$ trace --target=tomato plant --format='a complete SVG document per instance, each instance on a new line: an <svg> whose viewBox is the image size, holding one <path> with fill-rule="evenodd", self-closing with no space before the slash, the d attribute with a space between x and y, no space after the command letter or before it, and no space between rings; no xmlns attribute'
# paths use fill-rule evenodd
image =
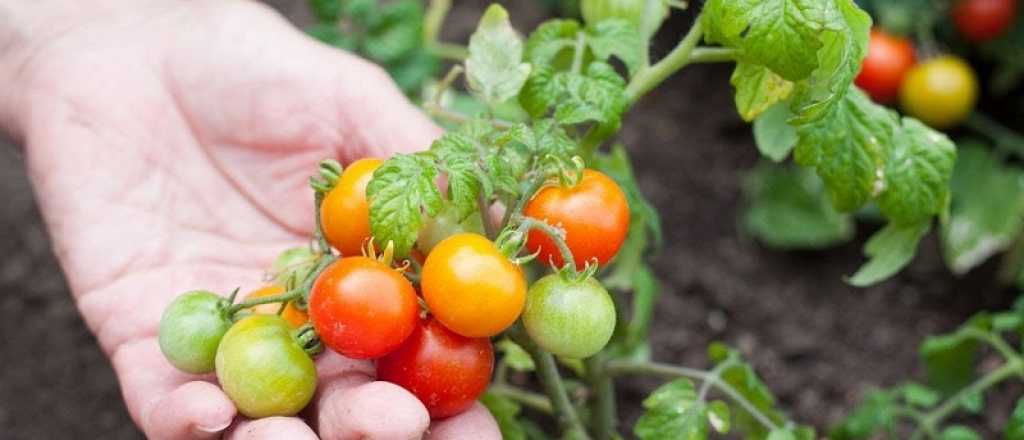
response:
<svg viewBox="0 0 1024 440"><path fill-rule="evenodd" d="M902 107L911 115L936 128L948 128L963 122L974 108L978 93L978 84L972 68L963 60L951 55L946 55L922 62L909 71L900 92Z"/></svg>
<svg viewBox="0 0 1024 440"><path fill-rule="evenodd" d="M625 195L615 182L600 172L588 169L583 171L580 181L569 187L551 186L541 189L526 205L524 214L564 229L566 243L574 256L576 265L581 267L592 261L603 266L615 255L625 239L629 223L629 208ZM562 258L553 241L540 231L531 231L527 244L528 248L543 262L552 262L557 266L564 265Z"/></svg>
<svg viewBox="0 0 1024 440"><path fill-rule="evenodd" d="M401 347L378 360L377 371L379 379L395 383L407 389L423 402L432 418L437 419L448 417L459 413L470 407L480 396L489 384L494 365L494 354L491 342L486 338L468 338L452 332L436 320L428 318L420 322L415 331Z"/></svg>
<svg viewBox="0 0 1024 440"><path fill-rule="evenodd" d="M346 356L359 359L372 359L385 355L399 346L413 331L419 311L414 288L400 273L382 262L366 257L345 257L333 263L322 272L313 284L309 299L309 313L313 324L325 345Z"/></svg>
<svg viewBox="0 0 1024 440"><path fill-rule="evenodd" d="M523 324L530 337L541 347L556 355L571 358L588 358L603 349L610 339L615 328L616 317L614 304L608 292L595 279L573 280L567 279L559 274L550 274L535 282L530 288L527 302L523 317Z"/></svg>
<svg viewBox="0 0 1024 440"><path fill-rule="evenodd" d="M381 162L377 159L362 159L353 163L343 172L335 185L324 197L320 212L320 218L324 234L328 242L344 256L358 256L370 237L368 202L365 195L366 187Z"/></svg>
<svg viewBox="0 0 1024 440"><path fill-rule="evenodd" d="M428 256L423 266L421 283L423 296L435 318L454 332L467 337L488 337L498 334L512 324L519 316L524 306L526 294L526 281L521 269L500 252L493 242L480 235L467 233L453 235L439 243Z"/></svg>
<svg viewBox="0 0 1024 440"><path fill-rule="evenodd" d="M216 352L216 371L218 381L242 415L252 418L294 415L304 408L313 397L316 387L316 373L314 363L307 353L293 339L291 327L281 318L271 315L253 315L236 322L224 336Z"/></svg>
<svg viewBox="0 0 1024 440"><path fill-rule="evenodd" d="M871 32L866 56L863 62L860 72L855 80L855 84L865 90L874 100L884 103L889 103L895 101L899 94L900 86L906 74L915 63L915 56L914 49L910 41L905 38L890 34L878 28L873 28Z"/></svg>
<svg viewBox="0 0 1024 440"><path fill-rule="evenodd" d="M208 373L214 371L214 360L217 348L222 338L231 325L227 309L230 304L226 299L208 291L192 291L184 294L175 299L164 312L160 322L159 343L161 350L170 363L180 370L195 374Z"/></svg>
<svg viewBox="0 0 1024 440"><path fill-rule="evenodd" d="M951 11L957 29L964 37L975 42L985 42L993 39L1005 33L1013 23L1017 14L1017 0L957 0Z"/></svg>
<svg viewBox="0 0 1024 440"><path fill-rule="evenodd" d="M356 359L377 359L379 376L406 388L422 400L434 419L456 415L483 396L509 438L524 438L527 427L516 405L530 405L539 415L549 413L563 438L620 438L615 379L635 373L672 379L651 393L632 432L640 439L706 438L712 431L755 439L813 439L815 430L788 419L750 364L736 351L718 343L708 346L709 371L652 362L648 333L659 291L651 261L660 240L660 219L633 174L625 146L611 144L628 110L679 70L703 63L735 63L731 79L738 116L753 123L758 150L776 162L790 157L819 183L801 206L836 215L821 235L831 240L847 214L872 205L886 223L864 246L868 261L849 281L864 286L889 278L907 264L936 217L946 218L956 149L950 140L913 117L903 117L873 101L853 83L869 50L871 19L850 0L782 0L748 5L726 0L706 0L681 38L662 58L651 58L652 36L676 2L584 1L584 23L552 18L526 34L514 29L507 11L497 4L488 7L466 46L439 41L440 29L453 2L436 0L423 12L402 1L387 4L315 0L316 32L323 39L379 57L399 77L404 58L423 53L453 61L448 73L425 89L423 108L448 130L423 151L358 161L345 168L326 159L311 180L316 218L311 249L282 257L274 271L282 288L220 307L222 322L235 322L221 340L189 349L216 347L215 371L228 396L250 417L294 414L306 405L316 385L312 356L325 347ZM292 329L282 317L248 312L269 303L275 311L307 310L311 322ZM468 98L474 106L454 106L452 96ZM399 26L415 15L423 21L407 28ZM496 338L501 356L496 361L490 337ZM423 304L417 303L416 285L422 290ZM922 110L915 100L907 109Z"/></svg>

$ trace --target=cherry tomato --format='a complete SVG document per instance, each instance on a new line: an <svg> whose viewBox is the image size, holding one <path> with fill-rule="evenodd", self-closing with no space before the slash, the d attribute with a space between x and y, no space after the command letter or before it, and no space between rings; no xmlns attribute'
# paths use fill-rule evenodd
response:
<svg viewBox="0 0 1024 440"><path fill-rule="evenodd" d="M862 88L877 102L886 103L894 102L899 95L900 86L907 72L911 69L915 62L914 49L909 40L901 37L889 34L878 28L871 29L867 55L863 62L862 68L855 81L856 85Z"/></svg>
<svg viewBox="0 0 1024 440"><path fill-rule="evenodd" d="M191 374L205 374L213 371L215 355L222 338L231 326L231 320L227 312L229 305L227 299L207 291L193 291L178 296L164 311L160 323L158 340L161 350L170 363L180 370Z"/></svg>
<svg viewBox="0 0 1024 440"><path fill-rule="evenodd" d="M308 315L303 311L298 309L293 302L289 302L280 315L291 327L298 328L308 322ZM277 285L270 285L256 290L247 295L245 299L252 299L283 294L285 291L284 287ZM280 303L269 303L255 306L250 309L254 312L258 314L277 315L278 311L281 307Z"/></svg>
<svg viewBox="0 0 1024 440"><path fill-rule="evenodd" d="M1005 33L1011 26L1017 14L1017 0L960 0L952 9L952 16L957 29L968 40L980 43L991 40Z"/></svg>
<svg viewBox="0 0 1024 440"><path fill-rule="evenodd" d="M587 24L593 26L602 21L614 18L623 19L631 23L638 29L642 26L647 0L582 0L580 4L580 12ZM667 3L660 1L655 3L652 13L652 32L656 29L668 15L669 11Z"/></svg>
<svg viewBox="0 0 1024 440"><path fill-rule="evenodd" d="M461 233L453 235L439 243L428 256L422 269L421 286L423 294L432 314L450 330L467 337L489 337L501 332L512 324L518 317L523 309L526 293L526 281L521 269L502 254L493 242L480 235L469 233Z"/></svg>
<svg viewBox="0 0 1024 440"><path fill-rule="evenodd" d="M359 359L373 359L384 355L398 347L410 334L416 325L419 309L416 292L410 282L396 270L374 259L360 256L340 259L325 268L314 283L309 300L308 311L315 328L326 346L348 357Z"/></svg>
<svg viewBox="0 0 1024 440"><path fill-rule="evenodd" d="M308 247L295 247L287 250L280 254L271 267L275 283L282 286L287 286L291 283L297 285L303 282L314 267L317 261L317 255Z"/></svg>
<svg viewBox="0 0 1024 440"><path fill-rule="evenodd" d="M369 220L369 207L365 192L374 172L382 163L380 159L366 158L352 163L344 171L333 189L329 191L322 202L320 215L323 231L328 242L345 256L356 256L361 254L361 249L371 234Z"/></svg>
<svg viewBox="0 0 1024 440"><path fill-rule="evenodd" d="M435 320L428 318L421 323L401 347L377 361L377 373L379 379L394 383L408 390L421 400L432 418L439 419L455 415L469 408L488 386L494 366L494 355L490 340L486 338L466 338L451 331Z"/></svg>
<svg viewBox="0 0 1024 440"><path fill-rule="evenodd" d="M427 220L419 233L416 244L419 251L426 255L439 243L446 238L457 233L468 232L484 234L482 220L479 214L474 213L465 218L460 219L454 205L448 204L434 217Z"/></svg>
<svg viewBox="0 0 1024 440"><path fill-rule="evenodd" d="M541 189L525 207L525 215L564 229L566 243L573 254L577 266L581 268L593 259L603 265L613 258L625 240L630 220L628 203L624 193L612 179L598 171L587 169L578 183L572 187L548 187ZM532 252L539 252L538 259L545 264L552 260L557 267L564 264L561 254L553 241L540 230L530 230L526 247Z"/></svg>
<svg viewBox="0 0 1024 440"><path fill-rule="evenodd" d="M950 128L964 121L973 110L978 94L978 85L976 77L970 66L961 59L950 55L944 55L918 64L908 74L901 88L901 101L903 109L909 114L938 129Z"/></svg>
<svg viewBox="0 0 1024 440"><path fill-rule="evenodd" d="M239 412L250 418L294 415L304 408L314 395L317 379L314 363L308 354L293 339L292 330L284 320L274 315L251 315L235 323L225 335L217 351L216 360L217 379L227 395L235 404Z"/></svg>
<svg viewBox="0 0 1024 440"><path fill-rule="evenodd" d="M616 318L614 303L609 294L599 282L592 277L579 281L564 279L561 274L550 274L536 281L530 288L526 306L523 316L523 324L531 338L541 347L554 354L570 358L586 358L602 350L610 339L615 328Z"/></svg>

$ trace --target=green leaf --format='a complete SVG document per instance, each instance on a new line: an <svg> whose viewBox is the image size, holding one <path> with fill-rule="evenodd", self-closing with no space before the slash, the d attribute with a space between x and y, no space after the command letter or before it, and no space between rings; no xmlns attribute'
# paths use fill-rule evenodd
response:
<svg viewBox="0 0 1024 440"><path fill-rule="evenodd" d="M342 4L342 0L308 0L308 3L314 14L318 20L334 25L341 18Z"/></svg>
<svg viewBox="0 0 1024 440"><path fill-rule="evenodd" d="M628 21L621 19L609 19L600 22L588 30L586 42L598 61L607 61L612 55L623 61L631 76L641 64L641 50L648 50L642 43L642 39L637 28Z"/></svg>
<svg viewBox="0 0 1024 440"><path fill-rule="evenodd" d="M374 176L367 187L367 196L370 202L370 221L372 234L382 247L389 241L394 242L396 256L401 257L407 256L416 239L423 222L423 215L434 216L441 209L442 199L435 182L437 172L429 153L418 153L410 155L396 155L386 161L375 171Z"/></svg>
<svg viewBox="0 0 1024 440"><path fill-rule="evenodd" d="M829 433L829 437L834 440L853 440L873 438L877 434L884 432L894 434L898 406L891 392L880 390L873 390L867 396L839 425L833 427Z"/></svg>
<svg viewBox="0 0 1024 440"><path fill-rule="evenodd" d="M507 338L505 338L496 343L497 349L503 353L503 361L513 370L526 372L535 370L535 365L532 359L524 349L514 342Z"/></svg>
<svg viewBox="0 0 1024 440"><path fill-rule="evenodd" d="M892 221L903 224L919 223L942 211L946 205L949 191L948 186L956 156L956 148L947 136L928 127L916 119L904 118L902 126L894 138L894 145L885 170L885 187L878 200L879 207L884 215Z"/></svg>
<svg viewBox="0 0 1024 440"><path fill-rule="evenodd" d="M362 52L371 59L380 63L389 64L401 61L411 56L423 46L423 16L424 12L420 1L402 0L382 5L374 23L367 31L362 44Z"/></svg>
<svg viewBox="0 0 1024 440"><path fill-rule="evenodd" d="M625 95L625 81L607 63L593 62L588 65L586 75L575 74L570 72L558 72L554 78L554 89L558 92L554 116L560 124L571 125L591 121L608 126L617 127L627 106Z"/></svg>
<svg viewBox="0 0 1024 440"><path fill-rule="evenodd" d="M566 19L552 19L543 23L532 32L525 43L525 59L532 64L534 68L547 67L558 70L568 69L571 64L573 56L573 49L576 43L577 35L581 30L578 21Z"/></svg>
<svg viewBox="0 0 1024 440"><path fill-rule="evenodd" d="M775 104L788 98L793 89L793 83L784 79L767 68L760 65L743 62L738 62L730 80L736 90L735 101L738 112L745 121L750 122L766 111Z"/></svg>
<svg viewBox="0 0 1024 440"><path fill-rule="evenodd" d="M909 263L915 254L920 240L930 229L930 220L916 224L906 225L898 225L892 222L874 234L865 244L864 251L869 260L849 279L849 283L858 287L865 287L887 279L898 272Z"/></svg>
<svg viewBox="0 0 1024 440"><path fill-rule="evenodd" d="M961 147L950 184L952 197L949 221L942 225L942 241L944 254L947 264L955 274L963 274L992 256L1009 248L1024 226L1024 171L1017 167L1004 166L987 149L975 144Z"/></svg>
<svg viewBox="0 0 1024 440"><path fill-rule="evenodd" d="M780 162L786 158L796 145L799 139L795 128L787 122L793 115L785 103L777 103L766 110L755 119L753 125L753 132L756 144L760 152L765 156L776 162Z"/></svg>
<svg viewBox="0 0 1024 440"><path fill-rule="evenodd" d="M971 382L975 374L975 361L978 345L977 341L961 332L955 332L950 334L937 336L929 336L920 347L920 353L925 363L928 381L931 386L944 394L949 395L959 390Z"/></svg>
<svg viewBox="0 0 1024 440"><path fill-rule="evenodd" d="M440 138L434 141L431 147L431 152L435 155L442 170L446 175L448 184L447 191L449 197L457 211L458 218L464 218L478 209L478 198L483 190L485 197L489 195L491 182L487 173L479 164L480 156L484 147L478 145L476 140L460 132L448 132Z"/></svg>
<svg viewBox="0 0 1024 440"><path fill-rule="evenodd" d="M798 123L810 123L831 113L834 107L844 99L860 69L861 63L866 54L870 28L872 23L869 15L858 8L852 0L834 0L830 2L833 7L825 7L825 25L821 37L823 45L817 54L819 66L808 79L797 84L793 105L796 110Z"/></svg>
<svg viewBox="0 0 1024 440"><path fill-rule="evenodd" d="M826 196L823 183L813 172L802 168L763 163L750 172L744 180L743 193L745 204L742 220L744 230L770 247L785 249L823 248L850 240L854 232L854 224L850 215L837 213Z"/></svg>
<svg viewBox="0 0 1024 440"><path fill-rule="evenodd" d="M790 431L782 429L775 429L770 432L766 438L766 440L797 440L797 439L794 433Z"/></svg>
<svg viewBox="0 0 1024 440"><path fill-rule="evenodd" d="M981 414L984 408L984 397L981 391L968 393L961 398L960 405L966 412L973 414Z"/></svg>
<svg viewBox="0 0 1024 440"><path fill-rule="evenodd" d="M644 400L643 404L645 411L634 427L634 433L642 440L705 440L708 435L707 409L702 403L697 401L697 396L692 382L684 377L672 381L660 387Z"/></svg>
<svg viewBox="0 0 1024 440"><path fill-rule="evenodd" d="M921 384L911 382L902 385L898 388L898 392L902 394L903 398L908 404L922 408L931 408L938 404L941 399L941 395L937 392Z"/></svg>
<svg viewBox="0 0 1024 440"><path fill-rule="evenodd" d="M775 407L775 399L770 390L761 380L754 371L752 366L742 360L739 353L720 344L709 348L709 353L716 364L731 363L728 367L721 371L720 377L764 416L778 425L783 423L784 417ZM741 406L733 406L733 427L751 437L759 438L768 435L766 428L745 408Z"/></svg>
<svg viewBox="0 0 1024 440"><path fill-rule="evenodd" d="M786 79L793 81L808 77L818 65L816 54L822 43L818 37L823 28L826 8L820 0L708 0L704 7L703 18L706 40L739 50L739 60L765 66Z"/></svg>
<svg viewBox="0 0 1024 440"><path fill-rule="evenodd" d="M535 65L530 75L519 94L519 103L528 114L535 118L539 118L545 115L557 102L560 92L554 80L556 73L550 66Z"/></svg>
<svg viewBox="0 0 1024 440"><path fill-rule="evenodd" d="M891 111L875 104L860 90L852 88L838 105L825 117L816 121L798 126L799 141L794 152L798 164L815 168L824 181L833 204L839 211L851 211L860 207L884 189L884 172L897 126L896 117Z"/></svg>
<svg viewBox="0 0 1024 440"><path fill-rule="evenodd" d="M940 437L943 440L981 440L981 437L974 431L966 426L958 425L953 425L944 429Z"/></svg>
<svg viewBox="0 0 1024 440"><path fill-rule="evenodd" d="M486 11L481 20L475 33L471 36L469 46L469 56L466 61L466 74L470 88L485 101L495 105L517 95L530 73L530 64L522 62L523 44L510 23L507 11L499 5L493 3Z"/></svg>
<svg viewBox="0 0 1024 440"><path fill-rule="evenodd" d="M717 432L721 434L728 434L731 426L730 419L730 411L728 406L724 401L716 400L709 403L708 408L708 420L711 427Z"/></svg>
<svg viewBox="0 0 1024 440"><path fill-rule="evenodd" d="M1004 429L1003 440L1024 440L1024 398L1020 398L1017 402L1008 422Z"/></svg>
<svg viewBox="0 0 1024 440"><path fill-rule="evenodd" d="M503 440L527 440L527 435L523 426L517 418L522 408L518 403L507 398L488 392L480 397L480 402L489 410L497 423L502 434Z"/></svg>

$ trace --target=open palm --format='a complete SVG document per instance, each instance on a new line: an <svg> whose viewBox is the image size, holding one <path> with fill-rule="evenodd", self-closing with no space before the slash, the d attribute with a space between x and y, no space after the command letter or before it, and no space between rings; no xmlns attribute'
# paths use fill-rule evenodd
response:
<svg viewBox="0 0 1024 440"><path fill-rule="evenodd" d="M372 363L350 360L329 352L318 358L319 392L304 418L276 418L238 423L234 406L210 378L178 373L162 357L155 338L161 312L176 294L199 287L223 293L258 287L266 267L283 249L307 242L312 226L312 194L305 181L322 158L339 158L343 163L364 156L381 156L424 148L440 131L405 100L379 68L309 40L264 6L243 2L124 1L54 32L52 37L29 48L16 71L24 86L17 95L16 133L25 142L30 173L61 262L85 320L112 361L133 419L151 438L200 438L227 435L236 438L313 438L315 430L322 438L500 438L494 423L482 406L430 428L426 410L411 394L394 385L374 381Z"/></svg>

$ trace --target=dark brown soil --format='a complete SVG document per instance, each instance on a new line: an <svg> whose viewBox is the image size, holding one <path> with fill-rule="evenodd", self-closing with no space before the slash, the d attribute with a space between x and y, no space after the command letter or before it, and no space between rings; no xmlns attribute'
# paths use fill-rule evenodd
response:
<svg viewBox="0 0 1024 440"><path fill-rule="evenodd" d="M734 113L728 81L729 70L722 67L692 67L643 100L628 118L622 138L632 153L643 189L663 214L667 243L654 267L664 283L651 341L655 360L699 367L706 366L705 347L710 340L722 340L742 349L780 399L781 405L798 421L824 428L850 408L871 385L892 385L920 372L915 347L926 334L949 330L978 310L1007 307L1014 296L993 287L994 267L984 266L963 280L954 279L943 266L934 239L927 240L910 268L893 280L863 291L846 285L842 276L852 273L863 260L858 248L873 226L864 224L857 243L822 252L777 252L744 237L736 226L741 204L739 185L742 174L759 160L748 128ZM127 439L140 437L124 409L112 370L77 314L53 255L16 148L0 148L0 249L0 333L4 340L0 345L0 437L8 439L79 438ZM619 400L629 423L636 419L638 402L657 382L633 379L623 387ZM1004 390L988 402L989 429L996 433L1020 387ZM508 2L516 20L540 17L533 1ZM301 1L283 0L271 2L293 17L303 17ZM477 14L459 10L452 20L459 22L453 36L464 33Z"/></svg>

